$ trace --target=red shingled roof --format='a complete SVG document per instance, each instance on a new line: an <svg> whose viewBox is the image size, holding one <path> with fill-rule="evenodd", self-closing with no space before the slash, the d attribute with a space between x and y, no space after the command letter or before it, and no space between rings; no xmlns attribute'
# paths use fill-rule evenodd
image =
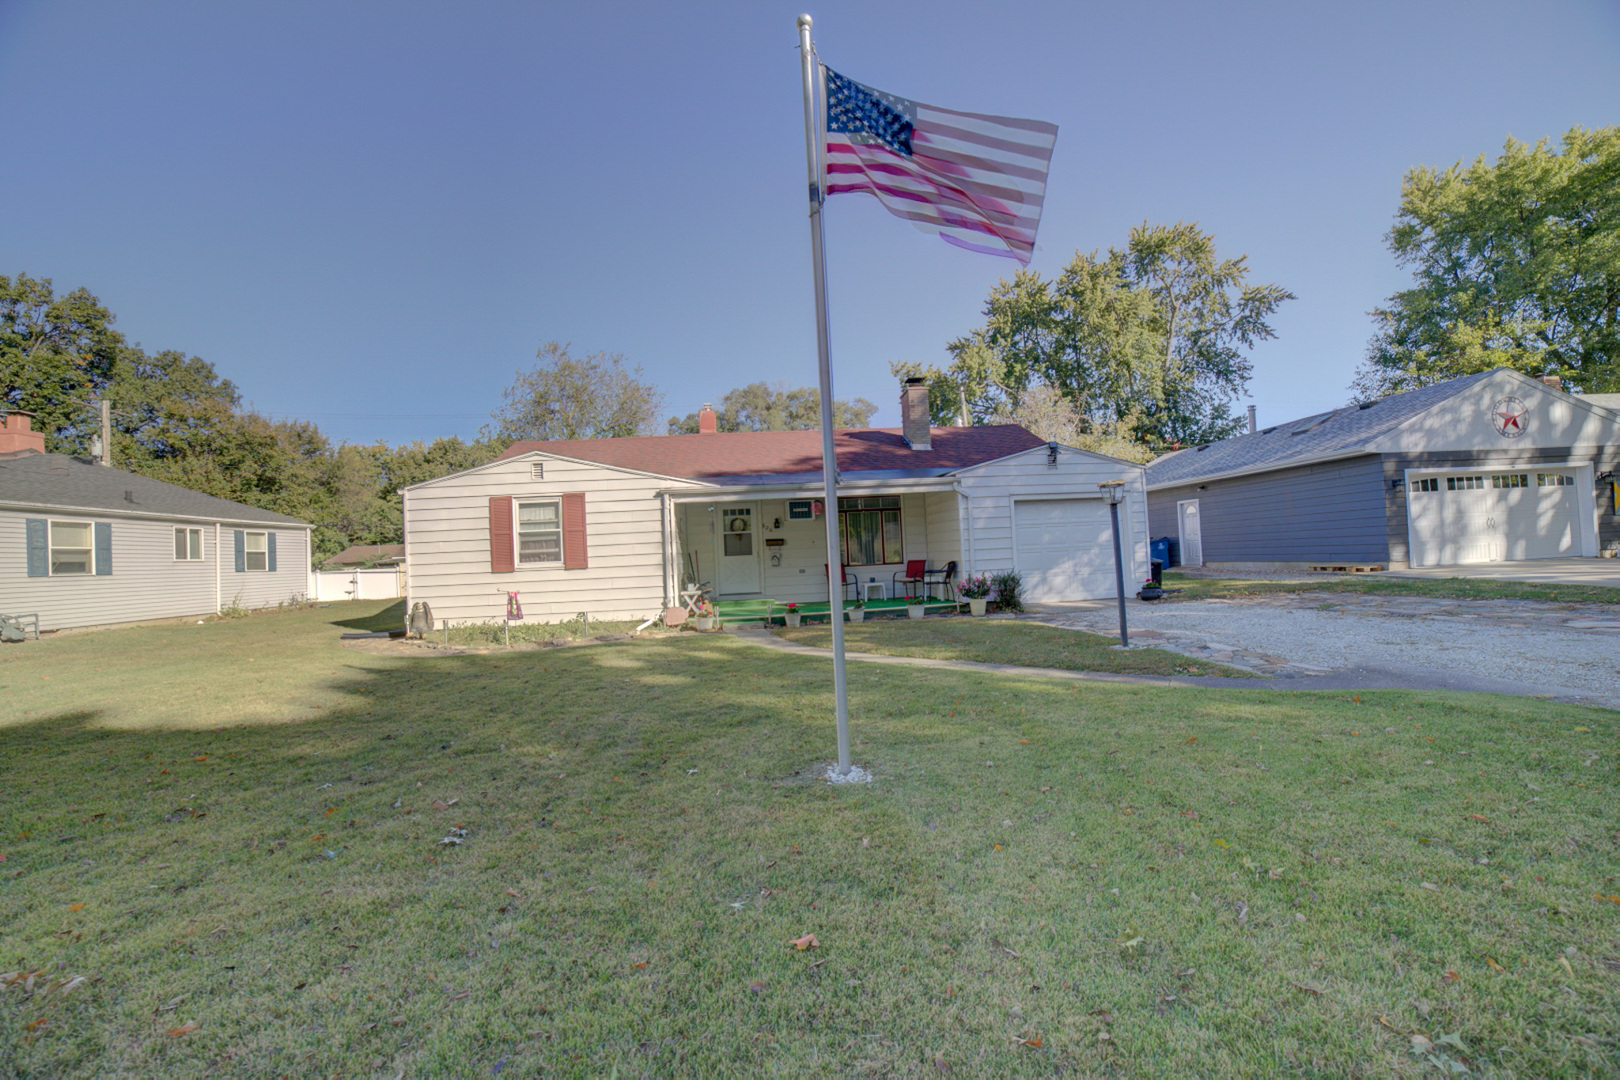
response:
<svg viewBox="0 0 1620 1080"><path fill-rule="evenodd" d="M500 457L504 459L535 451L669 476L692 478L817 473L821 471L821 433L817 430L745 432L603 439L514 442ZM866 471L919 469L949 471L978 464L1045 445L1044 441L1019 425L930 428L932 450L910 450L899 429L849 429L835 432L835 445L841 471L845 476Z"/></svg>

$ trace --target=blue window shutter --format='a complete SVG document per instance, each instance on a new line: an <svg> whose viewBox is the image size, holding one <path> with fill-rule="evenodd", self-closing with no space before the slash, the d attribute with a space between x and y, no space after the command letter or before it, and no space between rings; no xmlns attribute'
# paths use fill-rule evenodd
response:
<svg viewBox="0 0 1620 1080"><path fill-rule="evenodd" d="M240 573L245 572L245 538L243 530L234 530L234 536L235 572Z"/></svg>
<svg viewBox="0 0 1620 1080"><path fill-rule="evenodd" d="M112 569L111 524L106 522L96 522L93 526L95 559L95 576L111 576Z"/></svg>
<svg viewBox="0 0 1620 1080"><path fill-rule="evenodd" d="M48 542L48 519L26 519L27 573L28 577L42 577L49 576Z"/></svg>
<svg viewBox="0 0 1620 1080"><path fill-rule="evenodd" d="M267 533L267 566L268 572L275 573L277 570L277 534L272 531Z"/></svg>

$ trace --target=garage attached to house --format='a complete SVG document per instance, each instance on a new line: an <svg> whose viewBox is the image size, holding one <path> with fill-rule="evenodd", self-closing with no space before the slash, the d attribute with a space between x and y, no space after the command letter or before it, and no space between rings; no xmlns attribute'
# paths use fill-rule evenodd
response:
<svg viewBox="0 0 1620 1080"><path fill-rule="evenodd" d="M1076 598L1103 598L1116 596L1111 526L1107 501L1096 497L1060 499L1020 499L1013 501L1015 563L1023 577L1025 597L1029 602L1059 602Z"/></svg>
<svg viewBox="0 0 1620 1080"><path fill-rule="evenodd" d="M1183 551L1201 547L1203 564L1228 568L1419 567L1620 554L1615 475L1620 463L1620 413L1604 399L1592 400L1507 369L1497 369L1273 426L1167 455L1147 467L1150 533L1182 540ZM1197 536L1183 535L1189 521L1196 522Z"/></svg>
<svg viewBox="0 0 1620 1080"><path fill-rule="evenodd" d="M1577 468L1489 471L1409 473L1406 481L1411 565L1419 567L1576 556L1581 554L1581 510Z"/></svg>

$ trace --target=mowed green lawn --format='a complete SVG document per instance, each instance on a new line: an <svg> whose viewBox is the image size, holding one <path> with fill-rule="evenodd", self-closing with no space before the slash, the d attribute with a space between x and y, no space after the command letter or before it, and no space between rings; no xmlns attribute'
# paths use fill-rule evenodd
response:
<svg viewBox="0 0 1620 1080"><path fill-rule="evenodd" d="M830 787L817 777L832 753L830 666L717 635L468 656L379 656L338 646L335 618L362 625L381 605L355 604L230 621L69 635L0 651L0 971L24 973L0 990L0 1076L929 1076L1420 1076L1457 1062L1481 1076L1613 1076L1620 1048L1620 860L1616 860L1615 714L1505 698L1437 694L1285 695L1259 688L1189 691L852 664L855 757L876 783Z"/></svg>

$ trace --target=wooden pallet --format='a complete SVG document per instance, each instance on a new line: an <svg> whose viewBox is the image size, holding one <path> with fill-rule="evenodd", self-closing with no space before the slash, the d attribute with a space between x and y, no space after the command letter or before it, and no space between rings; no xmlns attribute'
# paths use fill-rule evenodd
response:
<svg viewBox="0 0 1620 1080"><path fill-rule="evenodd" d="M1380 572L1385 570L1384 565L1374 564L1325 564L1323 565L1312 565L1307 568L1310 572L1366 573Z"/></svg>

